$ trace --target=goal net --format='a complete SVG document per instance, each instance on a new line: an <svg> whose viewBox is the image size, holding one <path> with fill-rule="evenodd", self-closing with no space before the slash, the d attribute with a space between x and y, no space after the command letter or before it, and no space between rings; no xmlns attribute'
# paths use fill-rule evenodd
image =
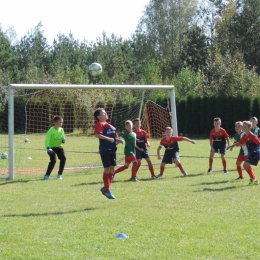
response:
<svg viewBox="0 0 260 260"><path fill-rule="evenodd" d="M67 159L65 169L67 171L98 168L102 168L102 164L100 158L98 150L98 140L94 134L94 129L95 121L93 115L96 108L103 107L107 112L109 117L108 122L115 126L120 136L124 131L124 122L139 117L142 123L142 128L147 131L149 138L161 138L165 127L171 125L177 135L177 126L176 119L174 90L173 86L145 86L69 85L29 85L13 84L5 88L1 88L2 103L0 128L1 132L0 139L1 154L8 155L8 158L2 155L0 173L1 176L8 176L9 179L14 179L14 174L33 173L42 173L44 176L49 160L44 144L47 131L52 125L52 118L56 115L62 116L64 121L63 126L66 137L66 142L64 146ZM166 107L161 106L150 100L150 97L159 89L166 89L168 100ZM117 156L119 160L124 158L123 150L123 146L119 146ZM174 109L170 108L174 105Z"/></svg>

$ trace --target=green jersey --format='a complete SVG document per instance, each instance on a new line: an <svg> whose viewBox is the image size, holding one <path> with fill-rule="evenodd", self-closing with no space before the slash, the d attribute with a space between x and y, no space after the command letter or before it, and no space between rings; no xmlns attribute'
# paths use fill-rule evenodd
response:
<svg viewBox="0 0 260 260"><path fill-rule="evenodd" d="M125 145L124 152L125 156L134 155L135 155L136 138L136 134L135 133L126 131L123 135L122 137L123 137L125 141Z"/></svg>
<svg viewBox="0 0 260 260"><path fill-rule="evenodd" d="M239 155L244 156L248 155L248 151L246 145L242 145L244 146L240 146L240 148ZM234 137L234 141L235 143L240 141L240 140L244 134L244 132L239 133L241 134L235 133Z"/></svg>
<svg viewBox="0 0 260 260"><path fill-rule="evenodd" d="M62 138L65 138L65 134L63 128L56 129L53 125L48 131L46 137L45 142L45 146L46 148L50 147L51 148L56 147L60 147L62 143Z"/></svg>
<svg viewBox="0 0 260 260"><path fill-rule="evenodd" d="M260 137L260 128L256 127L254 130L252 127L251 132L257 136L259 139Z"/></svg>

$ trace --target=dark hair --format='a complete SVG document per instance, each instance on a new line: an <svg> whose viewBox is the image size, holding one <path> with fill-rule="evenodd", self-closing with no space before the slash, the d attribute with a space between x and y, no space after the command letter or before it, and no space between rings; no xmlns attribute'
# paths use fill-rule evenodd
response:
<svg viewBox="0 0 260 260"><path fill-rule="evenodd" d="M62 117L57 115L56 114L53 118L53 121L54 123L62 119Z"/></svg>
<svg viewBox="0 0 260 260"><path fill-rule="evenodd" d="M215 119L214 117L214 122L218 122L221 121L221 118L217 117Z"/></svg>
<svg viewBox="0 0 260 260"><path fill-rule="evenodd" d="M95 120L99 121L98 116L100 115L100 111L104 110L104 108L97 108L94 113L94 116Z"/></svg>
<svg viewBox="0 0 260 260"><path fill-rule="evenodd" d="M141 121L139 118L135 118L133 121L133 123L138 122L136 121L141 122Z"/></svg>

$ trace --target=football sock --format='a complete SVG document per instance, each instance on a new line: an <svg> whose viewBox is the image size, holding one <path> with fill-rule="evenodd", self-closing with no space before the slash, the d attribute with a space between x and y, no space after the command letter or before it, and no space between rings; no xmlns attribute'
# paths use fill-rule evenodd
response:
<svg viewBox="0 0 260 260"><path fill-rule="evenodd" d="M124 165L115 170L114 174L116 174L125 170L129 167Z"/></svg>
<svg viewBox="0 0 260 260"><path fill-rule="evenodd" d="M209 161L209 168L212 169L213 161L214 160L210 158Z"/></svg>
<svg viewBox="0 0 260 260"><path fill-rule="evenodd" d="M251 179L256 179L256 176L255 176L252 168L251 165L250 165L247 171Z"/></svg>
<svg viewBox="0 0 260 260"><path fill-rule="evenodd" d="M113 179L113 175L115 174L112 173L107 174L109 175L109 190L111 185Z"/></svg>
<svg viewBox="0 0 260 260"><path fill-rule="evenodd" d="M153 166L152 164L148 164L148 167L151 174L151 176L155 176Z"/></svg>
<svg viewBox="0 0 260 260"><path fill-rule="evenodd" d="M138 166L138 162L134 161L136 162L133 162L132 171L132 177L130 178L135 178L137 173Z"/></svg>
<svg viewBox="0 0 260 260"><path fill-rule="evenodd" d="M163 175L165 167L160 166L160 175Z"/></svg>
<svg viewBox="0 0 260 260"><path fill-rule="evenodd" d="M237 165L237 170L240 177L243 178L244 178L243 175L242 171L242 167L240 164L238 167Z"/></svg>
<svg viewBox="0 0 260 260"><path fill-rule="evenodd" d="M177 164L176 162L176 164L182 173L183 169L182 164L180 163Z"/></svg>
<svg viewBox="0 0 260 260"><path fill-rule="evenodd" d="M227 166L226 159L224 159L223 158L222 163L224 170L228 169L226 168Z"/></svg>
<svg viewBox="0 0 260 260"><path fill-rule="evenodd" d="M110 182L109 179L109 174L104 172L103 175L104 188L104 192L105 190L106 192L109 191Z"/></svg>

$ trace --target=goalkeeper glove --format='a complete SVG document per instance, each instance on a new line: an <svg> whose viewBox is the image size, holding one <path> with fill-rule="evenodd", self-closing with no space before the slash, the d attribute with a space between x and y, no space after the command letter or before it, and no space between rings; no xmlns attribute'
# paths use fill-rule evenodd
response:
<svg viewBox="0 0 260 260"><path fill-rule="evenodd" d="M66 141L64 137L61 139L62 143L66 143L64 142Z"/></svg>
<svg viewBox="0 0 260 260"><path fill-rule="evenodd" d="M47 148L47 151L48 155L52 155L54 152L51 148Z"/></svg>

